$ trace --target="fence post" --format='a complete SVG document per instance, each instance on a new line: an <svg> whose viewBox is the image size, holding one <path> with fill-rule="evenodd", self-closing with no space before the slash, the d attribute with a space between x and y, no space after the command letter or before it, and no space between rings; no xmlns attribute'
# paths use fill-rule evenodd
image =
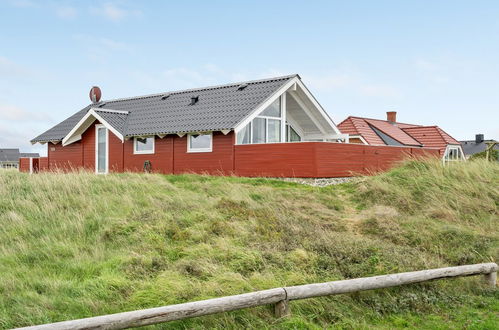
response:
<svg viewBox="0 0 499 330"><path fill-rule="evenodd" d="M276 317L279 318L285 317L290 315L289 300L283 300L276 303L274 308L275 314Z"/></svg>
<svg viewBox="0 0 499 330"><path fill-rule="evenodd" d="M484 274L484 279L487 284L488 285L494 288L495 288L497 279L497 272L490 272L492 273Z"/></svg>

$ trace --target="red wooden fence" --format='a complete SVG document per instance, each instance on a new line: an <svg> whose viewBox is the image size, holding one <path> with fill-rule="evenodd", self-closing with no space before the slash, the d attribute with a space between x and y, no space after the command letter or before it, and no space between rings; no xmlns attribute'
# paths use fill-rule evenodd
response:
<svg viewBox="0 0 499 330"><path fill-rule="evenodd" d="M387 146L375 146L326 142L307 142L264 144L244 145L232 145L232 137L224 136L214 144L213 153L185 153L185 139L164 139L157 142L156 155L135 155L124 157L121 153L121 162L117 162L114 171L119 172L126 171L141 172L144 159L151 160L154 171L167 174L194 173L206 173L218 175L232 175L252 177L296 177L311 178L344 177L368 174L379 171L384 171L394 166L404 158L430 156L439 157L438 149ZM60 154L56 157L50 157L56 153L49 150L49 157L39 158L39 171L61 169L63 164L68 161ZM121 151L127 153L132 153L130 140L126 142ZM81 167L78 163L73 162L76 168ZM49 146L57 150L57 146Z"/></svg>

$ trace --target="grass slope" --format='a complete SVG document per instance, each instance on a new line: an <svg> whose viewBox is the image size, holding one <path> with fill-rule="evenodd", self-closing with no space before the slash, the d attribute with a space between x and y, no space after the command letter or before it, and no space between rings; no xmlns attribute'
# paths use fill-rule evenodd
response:
<svg viewBox="0 0 499 330"><path fill-rule="evenodd" d="M497 261L499 254L498 241L499 165L480 161L456 164L443 168L439 162L418 162L412 161L387 173L342 185L318 188L274 180L186 175L174 176L131 174L95 175L87 173L30 175L9 171L0 171L0 327L7 328L52 322L197 300L277 287L463 264ZM395 288L291 302L293 317L275 320L270 306L227 313L160 325L156 328L374 328L412 327L493 329L499 322L499 291L488 288L476 277L441 281Z"/></svg>

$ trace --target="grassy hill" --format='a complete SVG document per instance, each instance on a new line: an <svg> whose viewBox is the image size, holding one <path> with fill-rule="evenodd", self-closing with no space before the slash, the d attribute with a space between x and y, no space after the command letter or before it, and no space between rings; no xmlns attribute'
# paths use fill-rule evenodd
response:
<svg viewBox="0 0 499 330"><path fill-rule="evenodd" d="M341 185L319 188L273 180L189 175L173 176L136 174L117 174L102 176L87 173L30 175L0 170L0 329L52 322L197 300L270 288L456 265L499 260L499 165L478 160L444 167L438 162L409 162L387 173ZM342 328L380 328L409 327L492 329L499 323L499 292L483 285L480 277L440 281L403 287L291 302L292 317L276 320L269 306L164 324L156 328L323 328L327 326Z"/></svg>

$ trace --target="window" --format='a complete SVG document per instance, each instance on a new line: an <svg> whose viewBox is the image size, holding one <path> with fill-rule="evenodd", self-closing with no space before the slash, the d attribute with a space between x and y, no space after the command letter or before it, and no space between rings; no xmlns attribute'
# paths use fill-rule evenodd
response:
<svg viewBox="0 0 499 330"><path fill-rule="evenodd" d="M237 143L240 144L250 144L251 142L251 122L243 128L238 134L237 132Z"/></svg>
<svg viewBox="0 0 499 330"><path fill-rule="evenodd" d="M275 101L260 114L259 116L273 117L277 117L279 118L281 117L281 113L280 98L279 98Z"/></svg>
<svg viewBox="0 0 499 330"><path fill-rule="evenodd" d="M154 154L155 144L155 140L154 136L149 136L151 137L145 137L143 138L139 137L135 137L134 140L134 154Z"/></svg>
<svg viewBox="0 0 499 330"><path fill-rule="evenodd" d="M290 124L286 124L286 141L289 142L299 142L301 141L301 137Z"/></svg>
<svg viewBox="0 0 499 330"><path fill-rule="evenodd" d="M268 135L267 142L270 143L276 143L281 141L281 120L273 119L267 119L267 129Z"/></svg>
<svg viewBox="0 0 499 330"><path fill-rule="evenodd" d="M0 168L7 169L18 169L18 163L1 163L0 166Z"/></svg>
<svg viewBox="0 0 499 330"><path fill-rule="evenodd" d="M456 146L448 146L444 157L444 161L458 161L463 159L460 148Z"/></svg>
<svg viewBox="0 0 499 330"><path fill-rule="evenodd" d="M188 152L212 152L212 133L208 133L210 134L189 134L188 137Z"/></svg>
<svg viewBox="0 0 499 330"><path fill-rule="evenodd" d="M275 143L281 142L281 130L282 122L281 99L278 98L242 129L237 134L237 143L240 144Z"/></svg>
<svg viewBox="0 0 499 330"><path fill-rule="evenodd" d="M252 143L265 143L266 141L266 119L264 118L258 118L258 117L253 120L252 125L253 129L252 134Z"/></svg>

